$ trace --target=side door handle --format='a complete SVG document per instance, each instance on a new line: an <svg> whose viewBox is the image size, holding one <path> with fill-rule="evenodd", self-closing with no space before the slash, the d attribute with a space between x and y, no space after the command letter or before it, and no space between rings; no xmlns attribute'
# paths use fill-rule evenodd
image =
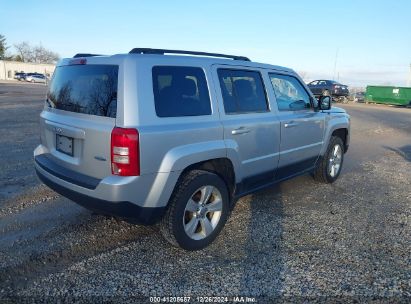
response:
<svg viewBox="0 0 411 304"><path fill-rule="evenodd" d="M298 126L298 123L294 122L295 121L292 121L284 123L284 127L286 128L290 128L293 127Z"/></svg>
<svg viewBox="0 0 411 304"><path fill-rule="evenodd" d="M237 135L249 133L251 130L244 127L240 127L231 131L232 135Z"/></svg>

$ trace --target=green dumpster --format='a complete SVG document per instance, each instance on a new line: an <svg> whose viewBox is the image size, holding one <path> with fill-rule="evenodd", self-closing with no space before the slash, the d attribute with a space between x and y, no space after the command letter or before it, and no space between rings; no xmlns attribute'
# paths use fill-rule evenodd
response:
<svg viewBox="0 0 411 304"><path fill-rule="evenodd" d="M397 105L411 106L411 87L405 87L383 86L367 86L366 90L365 99L368 102Z"/></svg>

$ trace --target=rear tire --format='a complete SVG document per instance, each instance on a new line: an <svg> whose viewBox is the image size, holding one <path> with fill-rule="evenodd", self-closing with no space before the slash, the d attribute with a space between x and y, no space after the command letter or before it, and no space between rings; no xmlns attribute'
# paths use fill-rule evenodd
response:
<svg viewBox="0 0 411 304"><path fill-rule="evenodd" d="M160 229L165 239L173 245L190 251L202 249L212 243L219 234L228 218L229 210L229 194L225 182L217 175L207 171L199 170L193 170L182 176L177 184L169 202L168 208L160 224Z"/></svg>
<svg viewBox="0 0 411 304"><path fill-rule="evenodd" d="M341 172L342 167L344 158L344 144L342 139L336 136L332 136L329 145L325 154L319 159L314 175L314 180L324 183L332 183L337 180Z"/></svg>

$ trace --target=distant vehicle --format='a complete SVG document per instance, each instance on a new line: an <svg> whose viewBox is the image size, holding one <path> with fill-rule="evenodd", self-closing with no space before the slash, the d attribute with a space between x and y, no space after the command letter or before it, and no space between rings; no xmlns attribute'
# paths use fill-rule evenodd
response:
<svg viewBox="0 0 411 304"><path fill-rule="evenodd" d="M43 75L43 74L35 72L36 73L25 73L27 77L28 76L39 75Z"/></svg>
<svg viewBox="0 0 411 304"><path fill-rule="evenodd" d="M307 85L315 96L330 96L335 100L346 103L347 102L348 102L349 91L347 86L332 80L316 80L311 82Z"/></svg>
<svg viewBox="0 0 411 304"><path fill-rule="evenodd" d="M354 94L353 97L353 101L356 102L364 102L365 100L365 92L358 92Z"/></svg>
<svg viewBox="0 0 411 304"><path fill-rule="evenodd" d="M20 81L25 80L26 74L27 73L21 72L17 72L16 74L15 72L14 79L15 79Z"/></svg>
<svg viewBox="0 0 411 304"><path fill-rule="evenodd" d="M24 78L23 76L21 80L26 80L26 78L30 76L43 75L43 74L35 72L36 73L24 73Z"/></svg>
<svg viewBox="0 0 411 304"><path fill-rule="evenodd" d="M31 75L27 75L25 78L25 79L27 82L38 83L46 83L47 78L43 74L39 74L33 73Z"/></svg>

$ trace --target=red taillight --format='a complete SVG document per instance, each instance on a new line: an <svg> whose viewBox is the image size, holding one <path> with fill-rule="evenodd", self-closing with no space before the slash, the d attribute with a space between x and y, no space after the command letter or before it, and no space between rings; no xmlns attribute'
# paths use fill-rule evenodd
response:
<svg viewBox="0 0 411 304"><path fill-rule="evenodd" d="M116 175L125 176L136 176L140 175L139 143L139 134L136 129L126 128L120 128L116 127L112 130L111 137L111 164L112 174Z"/></svg>

